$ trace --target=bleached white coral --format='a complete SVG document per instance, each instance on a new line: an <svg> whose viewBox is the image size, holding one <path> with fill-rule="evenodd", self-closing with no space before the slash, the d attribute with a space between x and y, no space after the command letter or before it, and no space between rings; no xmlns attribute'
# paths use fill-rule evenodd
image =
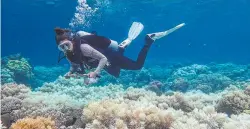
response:
<svg viewBox="0 0 250 129"><path fill-rule="evenodd" d="M246 95L250 96L250 86L246 87L246 88L244 92Z"/></svg>
<svg viewBox="0 0 250 129"><path fill-rule="evenodd" d="M8 83L1 86L1 99L4 99L6 97L13 97L21 99L24 99L25 98L27 94L31 92L31 89L26 86L22 84L19 85L14 83Z"/></svg>
<svg viewBox="0 0 250 129"><path fill-rule="evenodd" d="M94 102L89 104L83 111L83 117L84 121L86 121L88 126L91 127L117 128L143 128L147 129L156 128L161 128L168 129L173 121L171 114L171 113L165 111L160 109L155 106L151 105L152 106L145 107L139 103L135 104L133 99L131 103L125 103L121 100L117 99L113 100L106 100L99 102Z"/></svg>
<svg viewBox="0 0 250 129"><path fill-rule="evenodd" d="M77 100L72 98L71 96L65 94L53 93L53 94L38 92L32 92L32 93L28 95L28 97L23 100L24 103L28 103L29 104L33 103L37 103L49 106L56 108L63 106L73 107L75 108L79 108L83 107L83 103Z"/></svg>
<svg viewBox="0 0 250 129"><path fill-rule="evenodd" d="M250 129L250 115L248 114L240 114L238 115L232 115L230 120L227 122L223 124L223 128L226 129L236 129L234 128L241 129Z"/></svg>
<svg viewBox="0 0 250 129"><path fill-rule="evenodd" d="M86 104L91 101L93 101L110 98L116 98L120 96L123 92L123 90L122 85L114 85L110 84L106 86L92 87L84 85L82 79L66 79L62 77L59 77L55 82L47 83L46 83L41 87L38 89L36 90L45 93L54 93L63 94L67 95L71 97L75 100L79 101L84 104Z"/></svg>
<svg viewBox="0 0 250 129"><path fill-rule="evenodd" d="M22 105L22 100L14 97L5 97L5 98L1 100L1 114L10 113L11 111L20 109Z"/></svg>
<svg viewBox="0 0 250 129"><path fill-rule="evenodd" d="M0 121L0 129L7 129L3 124L1 120Z"/></svg>

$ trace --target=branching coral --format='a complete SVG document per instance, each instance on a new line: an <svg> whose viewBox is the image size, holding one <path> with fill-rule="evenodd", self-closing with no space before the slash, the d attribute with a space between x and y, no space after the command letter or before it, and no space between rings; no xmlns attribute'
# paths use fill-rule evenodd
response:
<svg viewBox="0 0 250 129"><path fill-rule="evenodd" d="M247 76L247 69L248 71L247 65L238 65L230 63L225 63L227 64L215 64L211 66L210 67L213 72L219 73L232 79L236 80L240 79L240 80L249 78Z"/></svg>
<svg viewBox="0 0 250 129"><path fill-rule="evenodd" d="M138 81L138 86L142 86L149 83L151 81L152 77L152 75L151 75L149 70L145 68L142 68L139 72L135 77L134 79L137 83Z"/></svg>
<svg viewBox="0 0 250 129"><path fill-rule="evenodd" d="M31 91L29 88L24 85L18 85L13 83L9 83L7 84L3 84L5 85L1 86L1 117L2 121L5 125L9 127L10 126L10 122L12 118L11 117L10 113L11 113L16 110L20 110L22 107L22 100L26 98Z"/></svg>
<svg viewBox="0 0 250 129"><path fill-rule="evenodd" d="M186 113L180 110L167 109L167 111L172 113L173 115L174 121L172 124L172 125L171 129L235 129L236 127L240 129L248 129L250 124L249 120L250 116L250 115L243 114L237 115L232 115L231 118L226 115L227 114L221 113L217 113L214 107L212 106L207 106L201 109L194 109L192 112Z"/></svg>
<svg viewBox="0 0 250 129"><path fill-rule="evenodd" d="M32 68L28 61L28 59L24 58L22 58L20 54L15 54L17 55L11 55L3 58L1 61L3 71L1 75L1 80L2 80L1 84L10 83L8 82L13 82L21 84L28 84L29 82L32 78L33 77Z"/></svg>
<svg viewBox="0 0 250 129"><path fill-rule="evenodd" d="M81 110L80 106L77 101L74 100L70 97L66 95L41 93L37 92L36 92L31 93L28 97L24 99L22 103L23 103L22 108L11 113L12 119L16 120L21 119L28 116L29 117L38 117L36 116L50 117L54 119L55 120L55 124L57 128L64 125L70 126L75 125L76 127L81 127L81 125L76 125L74 124L80 124L82 123L77 123L77 121L80 121Z"/></svg>
<svg viewBox="0 0 250 129"><path fill-rule="evenodd" d="M36 119L32 118L26 118L18 120L16 123L12 124L13 125L9 128L11 129L56 129L55 124L56 123L49 118L39 117L35 118Z"/></svg>
<svg viewBox="0 0 250 129"><path fill-rule="evenodd" d="M245 110L249 110L250 108L250 96L247 95L240 91L233 91L235 92L231 92L227 94L220 100L219 101L217 105L216 104L216 109L218 112L222 112L226 113L230 115L233 114L237 114L241 113Z"/></svg>
<svg viewBox="0 0 250 129"><path fill-rule="evenodd" d="M200 76L199 74L195 80L192 80L192 83L193 87L195 87L200 84L206 85L211 87L212 91L217 91L225 89L227 86L228 88L231 83L232 85L232 80L229 78L220 74L200 74ZM192 88L194 89L196 88Z"/></svg>
<svg viewBox="0 0 250 129"><path fill-rule="evenodd" d="M14 79L14 73L10 71L10 70L6 68L2 68L1 71L1 84L10 83L14 83L15 82Z"/></svg>
<svg viewBox="0 0 250 129"><path fill-rule="evenodd" d="M9 83L7 84L3 84L5 85L1 86L1 99L4 99L6 97L15 97L20 99L24 99L27 95L27 94L31 92L31 89L26 86L21 84L22 85L18 85L14 83Z"/></svg>
<svg viewBox="0 0 250 129"><path fill-rule="evenodd" d="M123 90L122 85L114 85L110 84L106 86L94 87L89 87L83 86L83 80L81 79L66 79L62 77L60 77L55 81L50 83L46 83L41 87L36 90L45 93L52 93L65 94L71 97L76 100L77 100L81 103L86 104L90 101L101 100L99 99L110 98L116 98L120 96L121 93L122 95Z"/></svg>
<svg viewBox="0 0 250 129"><path fill-rule="evenodd" d="M175 71L174 71L172 76L175 77L184 77L188 79L192 79L198 75L200 74L209 73L209 67L208 67L204 65L202 65L194 64L194 65L183 67L180 68Z"/></svg>
<svg viewBox="0 0 250 129"><path fill-rule="evenodd" d="M20 99L13 97L6 97L5 99L1 100L1 114L11 113L11 111L20 109L22 105L22 103L21 99Z"/></svg>
<svg viewBox="0 0 250 129"><path fill-rule="evenodd" d="M136 106L131 103L124 103L123 101L117 100L105 100L103 101L90 103L83 111L83 120L86 121L89 127L96 127L115 128L124 129L129 128L133 129L134 128L140 128L151 129L153 128L166 129L170 128L173 121L173 119L170 113L160 109L154 106L146 107L141 106L137 105Z"/></svg>
<svg viewBox="0 0 250 129"><path fill-rule="evenodd" d="M32 73L32 68L29 63L25 58L21 58L20 60L9 60L7 64L6 63L6 67L15 73L15 75L23 75L29 78L31 78L33 74Z"/></svg>
<svg viewBox="0 0 250 129"><path fill-rule="evenodd" d="M172 92L171 96L163 93L159 94L149 91L144 88L134 88L133 86L139 87L148 85L152 78L151 73L153 69L145 69L139 72L124 71L123 76L114 82L122 84L118 85L110 84L105 86L96 84L90 87L83 86L83 79L66 79L60 76L55 82L46 83L41 87L32 92L25 85L6 84L1 87L2 92L1 97L2 115L10 117L9 123L28 117L32 118L39 117L51 117L54 122L55 128L66 129L74 129L78 128L95 129L109 128L122 129L134 129L141 128L150 129L154 128L159 129L213 129L217 128L230 129L234 127L245 129L249 128L249 112L250 110L249 89L247 81L239 81L235 82L229 78L220 73L211 73L210 69L201 65L192 65L174 70L169 80L161 80L151 83L151 87L158 89L161 87L168 89L187 91L184 93ZM147 79L140 82L132 81L133 77L137 77L138 81L146 77ZM226 87L236 85L235 89ZM40 78L49 79L45 75ZM207 94L195 90L200 89ZM222 89L224 90L214 93L210 93ZM173 87L169 84L174 84L178 87ZM61 69L56 69L60 72L64 71ZM126 86L132 86L125 90ZM11 125L3 123L8 127ZM226 114L231 114L230 118ZM105 80L106 85L109 81ZM160 71L161 67L156 70Z"/></svg>
<svg viewBox="0 0 250 129"><path fill-rule="evenodd" d="M0 122L0 129L7 129L2 123L1 119Z"/></svg>
<svg viewBox="0 0 250 129"><path fill-rule="evenodd" d="M22 104L22 100L28 96L28 92L29 93L32 91L29 88L24 85L18 85L13 83L9 83L7 84L3 84L5 85L1 86L1 114L10 113L11 111L20 109Z"/></svg>
<svg viewBox="0 0 250 129"><path fill-rule="evenodd" d="M244 92L246 95L250 96L250 86L246 87L246 88Z"/></svg>
<svg viewBox="0 0 250 129"><path fill-rule="evenodd" d="M176 94L172 97L170 99L170 104L169 102L170 107L174 107L173 108L178 110L179 109L183 110L181 111L189 112L193 110L194 108L192 104L191 106L191 103L186 100L183 95L176 93L178 94Z"/></svg>
<svg viewBox="0 0 250 129"><path fill-rule="evenodd" d="M170 107L172 107L178 110L179 109L184 110L182 111L188 112L192 111L194 108L192 104L192 102L187 101L187 100L182 94L178 93L172 96L167 96L161 95L163 96L158 96L153 92L148 91L140 89L133 88L129 88L125 93L123 97L125 98L123 99L133 100L141 102L141 104L152 105L154 105L162 109L166 109Z"/></svg>
<svg viewBox="0 0 250 129"><path fill-rule="evenodd" d="M170 88L175 91L179 91L186 92L189 86L188 80L184 78L176 78L176 80L175 78L171 84Z"/></svg>
<svg viewBox="0 0 250 129"><path fill-rule="evenodd" d="M18 120L28 116L31 117L41 116L46 117L51 117L56 121L55 125L59 128L60 126L67 125L72 125L76 127L80 127L82 126L80 121L81 109L81 103L67 95L63 95L58 93L51 94L40 92L31 92L29 88L24 85L8 84L6 84L1 87L2 92L1 97L1 111L2 115L9 116L1 119L3 120L5 125L9 126L9 122Z"/></svg>

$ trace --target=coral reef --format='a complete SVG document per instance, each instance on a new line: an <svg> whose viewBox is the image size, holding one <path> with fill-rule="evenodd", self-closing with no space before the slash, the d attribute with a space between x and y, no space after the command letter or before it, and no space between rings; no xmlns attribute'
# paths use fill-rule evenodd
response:
<svg viewBox="0 0 250 129"><path fill-rule="evenodd" d="M145 67L140 71L126 71L122 70L120 78L115 78L109 75L105 72L102 72L102 76L99 82L88 86L83 83L84 78L67 78L60 76L67 72L68 68L57 66L53 67L37 66L32 70L31 66L28 61L19 55L13 55L2 59L1 90L1 124L12 129L33 129L45 128L68 129L137 129L141 128L150 129L231 129L237 128L242 129L250 129L250 67L246 65L226 64L211 64L205 65L193 64L189 65L177 64L166 64L159 66ZM19 80L23 77L24 81ZM30 74L33 77L29 78Z"/></svg>
<svg viewBox="0 0 250 129"><path fill-rule="evenodd" d="M250 71L247 65L238 65L230 63L225 63L227 64L217 64L209 65L210 68L212 72L216 72L228 77L235 80L244 80L249 79L249 78L248 74L249 76Z"/></svg>
<svg viewBox="0 0 250 129"><path fill-rule="evenodd" d="M228 88L231 83L232 85L232 80L229 78L220 74L202 74L198 75L196 79L191 81L191 85L193 85L188 88L193 89L195 89L200 90L204 92L206 92L206 90L203 90L208 88L200 87L196 87L194 86L200 85L207 86L211 88L211 91L209 92L213 92L225 89L227 86Z"/></svg>
<svg viewBox="0 0 250 129"><path fill-rule="evenodd" d="M12 125L10 128L11 129L56 129L55 126L54 122L49 118L39 117L35 118L36 119L32 118L24 118L19 120L13 124Z"/></svg>
<svg viewBox="0 0 250 129"><path fill-rule="evenodd" d="M161 92L165 90L163 88L164 84L160 81L154 80L149 83L149 84L145 89L155 92L157 95L160 95L164 92Z"/></svg>
<svg viewBox="0 0 250 129"><path fill-rule="evenodd" d="M176 78L180 77L184 77L188 79L192 79L196 77L197 75L202 74L209 73L209 67L208 67L204 65L193 64L193 65L183 67L179 68L173 72L172 76L176 77Z"/></svg>
<svg viewBox="0 0 250 129"><path fill-rule="evenodd" d="M241 91L232 91L234 92L230 92L223 96L221 100L219 100L218 105L217 103L216 110L219 112L223 112L229 114L229 115L234 114L239 114L243 112L245 110L250 110L250 96Z"/></svg>
<svg viewBox="0 0 250 129"><path fill-rule="evenodd" d="M0 129L7 129L2 123L2 121L0 121Z"/></svg>
<svg viewBox="0 0 250 129"><path fill-rule="evenodd" d="M1 99L5 99L7 97L13 97L21 99L24 99L27 95L27 94L31 92L31 89L24 85L23 84L19 85L18 85L14 83L7 83L9 84L5 84L1 86Z"/></svg>
<svg viewBox="0 0 250 129"><path fill-rule="evenodd" d="M173 80L170 85L170 88L175 91L179 91L186 92L189 87L189 83L187 79L183 78L177 78Z"/></svg>
<svg viewBox="0 0 250 129"><path fill-rule="evenodd" d="M32 71L32 69L28 62L25 58L21 58L20 60L9 60L7 64L6 65L7 68L15 73L15 74L19 75L23 74L30 78L32 75L31 69Z"/></svg>
<svg viewBox="0 0 250 129"><path fill-rule="evenodd" d="M151 129L153 128L166 129L170 128L173 121L173 119L170 113L160 109L154 106L147 107L143 107L139 105L133 105L129 103L125 103L121 100L105 100L103 101L90 103L83 111L83 120L87 123L86 128L94 129L105 128L110 128L127 129L125 128L133 129L140 128Z"/></svg>
<svg viewBox="0 0 250 129"><path fill-rule="evenodd" d="M145 105L147 106L154 105L162 109L173 108L177 110L181 109L182 110L186 112L189 112L193 110L194 109L194 105L185 98L183 96L181 93L176 93L172 96L164 96L166 95L159 96L152 92L140 89L130 88L124 93L123 97L125 100L126 101L132 101L130 100L136 101L141 103L141 105Z"/></svg>
<svg viewBox="0 0 250 129"><path fill-rule="evenodd" d="M30 88L29 88L24 85L19 85L12 83L7 84L1 85L1 119L5 126L9 127L11 123L12 120L13 122L12 116L11 118L11 113L22 108L23 102L22 104L22 100L26 98L31 91Z"/></svg>
<svg viewBox="0 0 250 129"><path fill-rule="evenodd" d="M10 70L6 68L2 68L1 71L1 83L2 85L6 83L15 83L14 78L14 73L10 71Z"/></svg>
<svg viewBox="0 0 250 129"><path fill-rule="evenodd" d="M19 54L14 54L16 55L11 55L3 58L1 61L2 69L3 69L3 73L1 73L1 84L10 83L8 82L13 82L21 84L25 84L28 85L30 80L31 80L33 76L32 69L32 68L28 60L28 59L21 57L21 55Z"/></svg>
<svg viewBox="0 0 250 129"><path fill-rule="evenodd" d="M244 92L246 95L250 96L250 85L247 87L246 88Z"/></svg>
<svg viewBox="0 0 250 129"><path fill-rule="evenodd" d="M69 96L65 95L57 94L51 94L40 92L31 92L29 88L23 85L5 84L1 89L2 93L1 96L1 118L4 124L9 127L11 123L11 121L16 121L23 118L28 117L39 117L37 116L49 117L53 118L55 120L55 124L58 128L63 125L72 126L77 126L77 127L81 125L80 119L82 107L84 107L76 100L75 100Z"/></svg>
<svg viewBox="0 0 250 129"><path fill-rule="evenodd" d="M232 112L233 114L229 117L224 113L218 113L217 108L220 103L228 93L238 92L243 93L244 91L236 87L228 88L222 92L206 94L197 91L182 93L174 92L173 95L157 95L156 93L140 88L135 88L131 87L125 90L121 90L122 86L117 85L101 87L93 87L77 86L80 80L69 80L62 78L56 81L38 89L32 92L28 90L19 90L22 89L30 89L22 85L10 85L8 89L6 84L2 89L3 93L2 101L5 104L1 107L8 107L5 105L11 105L16 108L10 111L9 113L11 121L17 121L24 118L49 117L55 122L55 128L68 129L83 128L87 129L112 128L142 128L183 129L224 128L239 127L240 129L244 129L250 126L249 119L250 115L239 112ZM80 87L86 91L92 92L84 95L79 95L83 90L79 91ZM101 92L105 92L106 96L98 97ZM88 98L99 98L86 101L82 101ZM10 104L9 100L14 98ZM69 86L71 90L66 90ZM232 106L231 110L236 108ZM74 97L74 93L77 97ZM61 89L56 89L61 87ZM72 92L67 94L70 91Z"/></svg>
<svg viewBox="0 0 250 129"><path fill-rule="evenodd" d="M56 81L49 83L44 83L44 85L36 90L45 93L53 93L64 94L69 96L75 99L80 101L80 103L84 105L91 101L99 100L105 98L116 98L120 96L120 95L123 91L122 85L116 85L110 84L106 86L91 87L83 86L83 79L66 79L63 77L59 77Z"/></svg>
<svg viewBox="0 0 250 129"><path fill-rule="evenodd" d="M33 102L30 100L25 100L21 109L19 110L15 110L11 115L12 119L16 120L21 119L27 117L35 117L39 116L46 117L50 117L55 121L55 125L58 129L59 128L62 126L74 126L81 127L81 121L79 124L81 113L81 108L76 107L72 107L75 105L73 104L69 106L68 106L65 101L66 101L70 102L71 101L63 98L62 97L60 101L56 100L57 101L52 101L52 103L48 103L49 100L45 100L48 102L41 102L41 98L39 102L39 100L34 100Z"/></svg>

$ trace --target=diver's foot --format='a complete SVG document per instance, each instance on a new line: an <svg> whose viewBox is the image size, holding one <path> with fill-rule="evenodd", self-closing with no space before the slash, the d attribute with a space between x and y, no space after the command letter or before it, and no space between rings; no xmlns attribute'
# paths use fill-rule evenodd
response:
<svg viewBox="0 0 250 129"><path fill-rule="evenodd" d="M128 39L124 40L120 45L119 43L119 47L124 48L125 48L129 45L130 45L132 41L133 40Z"/></svg>
<svg viewBox="0 0 250 129"><path fill-rule="evenodd" d="M176 26L175 27L170 29L166 31L153 33L149 34L147 34L151 39L155 41L156 40L162 38L175 31L179 29L185 25L185 23L181 23L183 24L180 24Z"/></svg>
<svg viewBox="0 0 250 129"><path fill-rule="evenodd" d="M147 34L147 36L148 36L153 40L155 41L156 40L166 36L167 35L166 32L159 32L155 33Z"/></svg>

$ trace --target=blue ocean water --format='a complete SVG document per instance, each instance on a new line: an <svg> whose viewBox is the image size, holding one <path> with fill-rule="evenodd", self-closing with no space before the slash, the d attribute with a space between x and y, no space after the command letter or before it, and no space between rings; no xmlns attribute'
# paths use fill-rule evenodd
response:
<svg viewBox="0 0 250 129"><path fill-rule="evenodd" d="M229 62L245 64L250 62L250 23L250 0L183 0L139 0L141 1L133 0L122 1L120 0L88 0L87 3L92 9L99 8L95 13L88 14L87 19L82 23L76 23L80 26L73 28L69 26L76 12L76 8L78 5L77 1L61 0L11 0L2 0L2 56L6 56L12 54L20 53L24 56L29 58L33 65L53 65L57 63L58 50L54 38L54 27L72 28L76 30L97 31L99 35L107 36L119 42L123 41L127 36L128 30L133 21L138 21L143 23L145 28L141 35L133 42L126 52L126 55L134 59L136 58L140 48L143 44L143 39L145 34L153 32L162 31L184 22L187 23L185 27L177 32L165 38L158 41L151 49L149 53L148 60L152 59L159 60L172 60L198 62Z"/></svg>
<svg viewBox="0 0 250 129"><path fill-rule="evenodd" d="M23 129L132 129L250 129L250 17L250 0L244 0L107 0L1 0L1 28L1 35L1 110L0 129ZM95 31L100 35L107 37L120 43L128 37L128 32L131 25L134 21L141 22L144 26L144 30L125 51L125 56L135 59L143 46L145 35L149 33L164 31L182 23L187 25L166 37L155 41L149 51L146 62L142 68L137 70L130 70L122 69L119 77L115 77L105 72L106 68L100 72L100 78L91 78L77 74L70 76L64 76L69 70L70 65L66 59L57 64L59 51L55 41L54 27L68 28L74 31L84 30L88 32ZM85 66L86 74L93 70ZM92 80L93 84L86 84Z"/></svg>

